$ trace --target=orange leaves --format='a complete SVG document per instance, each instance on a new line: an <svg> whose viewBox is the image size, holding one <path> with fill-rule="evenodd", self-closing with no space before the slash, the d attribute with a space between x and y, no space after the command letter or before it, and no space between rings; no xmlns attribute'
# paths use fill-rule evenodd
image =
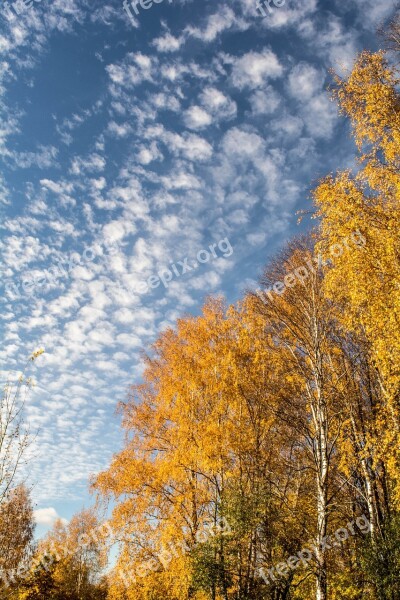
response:
<svg viewBox="0 0 400 600"><path fill-rule="evenodd" d="M400 117L398 97L396 90L399 79L394 69L390 67L383 51L373 54L369 52L363 52L359 57L353 70L347 79L343 80L336 77L337 86L335 93L343 112L351 119L354 132L355 140L360 150L365 141L374 150L380 149L384 151L385 157L389 162L398 161L398 145L400 141Z"/></svg>
<svg viewBox="0 0 400 600"><path fill-rule="evenodd" d="M237 307L226 308L220 298L206 302L201 317L180 319L176 331L169 330L160 335L147 358L143 384L133 387L130 401L122 406L124 427L127 434L125 446L115 457L108 471L99 475L95 486L102 494L113 496L117 502L113 515L113 525L123 544L117 568L132 568L153 555L160 547L183 543L190 549L195 547L198 534L206 523L212 523L223 517L227 499L232 492L243 468L254 470L254 452L268 449L272 456L274 439L270 434L274 417L268 406L268 381L271 376L269 350L265 343L264 320L252 310L252 303L247 300ZM131 586L139 598L138 586L143 590L151 583L157 589L186 589L191 576L187 556L175 556L168 570L162 565L146 578ZM171 567L174 571L173 581L169 581Z"/></svg>
<svg viewBox="0 0 400 600"><path fill-rule="evenodd" d="M338 317L346 328L366 337L371 349L372 360L377 369L384 400L376 427L376 446L389 461L392 476L397 479L400 498L400 479L398 469L393 467L399 458L396 448L400 448L400 407L397 400L400 390L400 268L399 240L400 236L400 177L399 173L400 139L400 99L398 91L399 77L394 67L390 67L384 54L363 52L359 58L352 72L346 80L337 80L338 86L336 94L344 112L350 117L359 149L367 143L369 154L359 157L363 164L362 169L353 177L348 171L325 179L313 193L321 221L321 237L318 247L321 251L354 228L359 228L366 240L366 247L362 253L349 253L342 257L335 268L326 273L325 291L338 305Z"/></svg>

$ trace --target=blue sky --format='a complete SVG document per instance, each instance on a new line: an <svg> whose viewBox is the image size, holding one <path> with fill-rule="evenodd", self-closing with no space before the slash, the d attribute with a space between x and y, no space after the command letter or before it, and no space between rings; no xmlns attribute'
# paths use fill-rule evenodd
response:
<svg viewBox="0 0 400 600"><path fill-rule="evenodd" d="M347 122L340 117L326 90L332 66L341 73L348 69L361 48L377 48L376 27L394 12L392 0L289 0L262 19L253 0L166 0L140 12L132 23L120 0L37 0L11 20L3 6L0 11L0 172L2 327L1 370L17 373L32 350L45 346L46 352L30 370L36 382L27 402L26 415L32 429L38 431L28 472L41 531L59 515L66 519L89 502L88 476L106 467L123 438L114 412L117 401L125 398L128 385L141 378L141 353L161 331L185 312L197 313L206 294L222 293L232 302L256 280L264 263L288 238L313 225L308 218L298 227L296 211L310 207L309 192L320 177L336 169L354 166L354 149Z"/></svg>

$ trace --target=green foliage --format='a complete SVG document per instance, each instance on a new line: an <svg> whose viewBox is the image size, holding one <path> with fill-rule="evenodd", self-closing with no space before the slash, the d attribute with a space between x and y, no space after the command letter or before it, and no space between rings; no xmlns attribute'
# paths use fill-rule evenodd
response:
<svg viewBox="0 0 400 600"><path fill-rule="evenodd" d="M369 538L364 544L362 550L362 564L366 577L375 589L377 600L397 600L400 596L400 514L397 514L387 521L382 529L382 534L375 543Z"/></svg>
<svg viewBox="0 0 400 600"><path fill-rule="evenodd" d="M192 565L192 587L196 590L203 590L210 593L223 588L223 582L227 583L224 566L221 562L221 556L215 542L207 542L199 544L191 553Z"/></svg>
<svg viewBox="0 0 400 600"><path fill-rule="evenodd" d="M30 576L24 583L23 588L25 592L22 595L23 600L41 600L45 599L50 600L59 600L59 588L54 577L55 563L43 565L43 564L38 565L38 567L34 569Z"/></svg>

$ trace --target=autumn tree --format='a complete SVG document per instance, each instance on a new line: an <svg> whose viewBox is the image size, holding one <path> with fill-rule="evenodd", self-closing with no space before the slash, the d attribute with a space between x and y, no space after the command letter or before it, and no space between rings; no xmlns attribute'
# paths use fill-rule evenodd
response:
<svg viewBox="0 0 400 600"><path fill-rule="evenodd" d="M379 29L378 32L385 41L388 49L398 53L400 52L400 14L398 11L388 25Z"/></svg>
<svg viewBox="0 0 400 600"><path fill-rule="evenodd" d="M8 594L17 587L22 575L26 570L31 552L34 527L31 501L27 488L21 484L21 469L26 461L30 438L29 427L24 425L24 414L25 398L31 382L26 376L27 366L45 351L41 349L33 353L27 362L22 372L18 374L17 378L10 376L3 385L0 400L0 570L1 576L0 593Z"/></svg>
<svg viewBox="0 0 400 600"><path fill-rule="evenodd" d="M326 272L325 293L339 305L338 317L347 329L366 339L370 348L371 360L376 368L383 397L376 412L376 437L372 437L369 442L375 449L374 462L383 459L393 480L397 482L397 499L400 493L399 469L400 375L400 304L399 300L400 272L399 238L400 232L399 210L400 206L399 152L400 148L400 119L398 87L399 81L395 68L390 66L383 52L372 54L363 52L351 73L346 79L337 78L336 96L343 112L350 118L359 154L360 168L356 174L345 172L327 178L316 188L314 196L321 222L321 238L318 247L325 256L333 246L356 231L360 231L366 241L364 252L345 252L336 259L335 268Z"/></svg>
<svg viewBox="0 0 400 600"><path fill-rule="evenodd" d="M2 386L2 392L0 398L0 505L5 500L15 484L17 474L25 459L30 439L29 428L24 426L23 415L26 394L32 381L26 378L26 373L28 365L44 352L42 348L33 353L27 362L22 372L18 374L17 378L10 376Z"/></svg>
<svg viewBox="0 0 400 600"><path fill-rule="evenodd" d="M55 575L56 563L55 562L48 564L40 563L33 568L25 578L21 584L20 588L20 592L18 596L19 600L42 600L44 597L47 600L57 600L60 596L60 591L55 579Z"/></svg>
<svg viewBox="0 0 400 600"><path fill-rule="evenodd" d="M127 433L125 449L115 457L109 470L99 476L96 486L104 495L116 501L113 524L122 547L116 571L132 574L131 580L126 576L128 598L141 598L162 588L166 598L207 598L260 597L266 585L259 572L265 562L265 553L278 559L292 543L293 549L300 542L303 524L296 519L300 474L292 469L282 473L282 458L275 448L283 441L275 427L274 400L271 383L274 378L274 356L270 355L265 339L264 323L248 302L226 309L220 300L210 300L204 307L201 317L180 319L176 331L168 330L154 344L151 355L147 357L143 384L133 387L131 399L123 407L123 423ZM272 588L290 587L290 581L275 581ZM226 530L220 530L221 521L228 525Z"/></svg>
<svg viewBox="0 0 400 600"><path fill-rule="evenodd" d="M28 568L33 550L33 544L34 524L32 506L29 492L25 486L19 485L8 494L8 498L0 506L0 572L2 576L2 580L0 590L0 597L2 597L2 593L7 594L18 586L21 579Z"/></svg>
<svg viewBox="0 0 400 600"><path fill-rule="evenodd" d="M268 265L261 280L264 291L254 296L260 314L264 315L272 341L271 350L275 351L280 361L280 387L275 390L280 402L280 412L282 421L292 424L293 436L298 441L291 460L298 458L299 469L309 470L314 476L314 499L315 523L311 537L314 542L314 567L316 578L316 600L325 600L328 596L327 550L325 543L341 486L338 480L338 444L345 418L344 406L341 399L345 393L343 374L343 351L338 341L339 333L332 304L324 295L323 284L324 275L322 262L313 254L312 240L300 240L291 243L279 257Z"/></svg>
<svg viewBox="0 0 400 600"><path fill-rule="evenodd" d="M69 523L65 524L60 520L56 521L52 529L38 545L31 568L30 580L34 589L41 589L42 585L53 587L53 594L55 598L75 600L94 600L105 597L106 591L104 585L102 571L106 564L106 552L109 529L103 527L93 509L88 509L74 515ZM29 583L26 587L26 593L33 593ZM44 574L46 570L51 573L51 577Z"/></svg>

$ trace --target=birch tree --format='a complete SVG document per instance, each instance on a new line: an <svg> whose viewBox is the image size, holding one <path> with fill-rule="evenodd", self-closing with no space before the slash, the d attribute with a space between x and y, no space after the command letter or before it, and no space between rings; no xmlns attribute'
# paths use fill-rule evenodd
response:
<svg viewBox="0 0 400 600"><path fill-rule="evenodd" d="M19 375L16 380L9 377L3 385L0 401L0 505L6 500L8 495L12 489L15 482L18 470L22 465L26 455L30 440L29 428L24 425L24 416L25 396L30 384L30 380L25 377L26 372L28 365L44 352L42 348L33 353L25 366L24 370Z"/></svg>
<svg viewBox="0 0 400 600"><path fill-rule="evenodd" d="M314 473L316 522L313 534L316 584L316 600L327 600L327 566L325 542L334 493L334 480L333 475L336 447L342 423L342 417L336 406L336 384L335 369L331 368L337 361L333 342L334 326L331 306L324 299L322 284L322 271L306 240L291 243L287 250L267 267L261 282L265 289L278 291L261 292L256 296L259 309L266 319L266 327L271 333L272 347L278 354L283 367L280 394L282 401L282 417L292 422L305 451L303 468L309 469Z"/></svg>

